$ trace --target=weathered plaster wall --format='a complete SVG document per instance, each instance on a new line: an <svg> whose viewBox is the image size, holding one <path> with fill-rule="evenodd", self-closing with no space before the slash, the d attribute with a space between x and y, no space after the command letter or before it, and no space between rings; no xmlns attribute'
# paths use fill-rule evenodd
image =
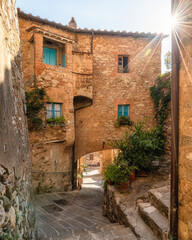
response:
<svg viewBox="0 0 192 240"><path fill-rule="evenodd" d="M31 204L31 191L30 164L29 147L27 127L27 121L24 113L25 111L25 103L21 61L19 32L16 6L15 8L16 0L9 1L3 0L0 3L0 70L0 153L0 239L35 239L35 221L33 213L33 208Z"/></svg>
<svg viewBox="0 0 192 240"><path fill-rule="evenodd" d="M181 47L183 58L180 59L181 64L180 71L179 94L179 235L178 240L185 240L192 239L192 99L191 95L192 89L192 37L191 39L192 33L191 28L187 27L182 27L178 33L181 38L185 51L181 45ZM186 7L186 15L190 16L192 13L192 7L189 8L186 6L190 6L190 1L185 1L185 3L181 4L181 9ZM184 31L187 34L183 34ZM187 13L187 8L189 11ZM191 19L189 20L191 24Z"/></svg>

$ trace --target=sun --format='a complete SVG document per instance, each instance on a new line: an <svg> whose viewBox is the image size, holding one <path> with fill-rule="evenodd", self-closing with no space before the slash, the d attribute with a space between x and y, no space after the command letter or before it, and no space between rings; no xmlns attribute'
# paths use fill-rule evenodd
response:
<svg viewBox="0 0 192 240"><path fill-rule="evenodd" d="M178 20L178 16L176 14L172 16L171 19L171 29L175 29L179 22Z"/></svg>

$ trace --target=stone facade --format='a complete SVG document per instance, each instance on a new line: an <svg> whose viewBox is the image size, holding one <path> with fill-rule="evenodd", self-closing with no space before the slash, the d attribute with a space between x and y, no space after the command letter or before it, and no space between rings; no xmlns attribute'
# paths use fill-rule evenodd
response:
<svg viewBox="0 0 192 240"><path fill-rule="evenodd" d="M186 25L182 26L182 29L178 29L178 33L185 48L181 47L180 71L179 84L179 184L179 205L178 209L179 213L179 235L178 239L183 240L192 239L192 187L191 189L192 183L192 125L192 100L191 96L192 84L192 42L191 37L192 33L191 28L188 27L190 23L186 23ZM185 13L188 17L192 14L191 1L186 1L184 2L180 1L181 5L180 9L186 8ZM191 23L191 19L186 19L186 21ZM178 15L180 16L180 12ZM184 20L181 21L185 22Z"/></svg>
<svg viewBox="0 0 192 240"><path fill-rule="evenodd" d="M33 75L36 75L38 86L44 87L52 101L56 103L62 103L62 112L67 121L65 126L60 128L61 132L65 133L64 142L48 144L46 142L59 140L61 137L51 128L45 126L43 130L29 133L31 146L32 158L32 169L36 191L44 175L45 177L43 188L54 189L60 191L70 187L70 183L77 168L77 160L83 156L90 153L106 150L110 148L110 142L117 139L125 133L125 125L118 128L115 127L115 122L117 118L118 105L128 104L130 108L130 120L135 121L140 120L146 117L151 117L154 115L152 98L151 100L149 89L155 82L157 77L161 71L161 40L165 36L161 35L138 33L114 32L75 29L24 13L19 10L19 21L21 40L21 48L25 86L28 90L32 85ZM58 51L57 62L56 66L50 65L43 63L43 46L48 46L45 44L51 44ZM118 73L118 56L127 56L129 60L129 69L128 73ZM59 56L61 52L65 52L65 67L61 67L61 61ZM57 182L67 182L62 186L56 187L55 176L58 176ZM151 125L155 124L153 118L150 123ZM51 157L53 152L57 159ZM62 148L63 153L62 158L60 152ZM45 157L41 152L46 151ZM38 146L43 148L37 151Z"/></svg>
<svg viewBox="0 0 192 240"><path fill-rule="evenodd" d="M19 31L16 6L16 0L2 0L0 3L0 64L0 144L0 226L0 239L35 239L35 220L31 203L31 173L28 135L27 128L27 120L25 116L25 102L23 81L21 61Z"/></svg>

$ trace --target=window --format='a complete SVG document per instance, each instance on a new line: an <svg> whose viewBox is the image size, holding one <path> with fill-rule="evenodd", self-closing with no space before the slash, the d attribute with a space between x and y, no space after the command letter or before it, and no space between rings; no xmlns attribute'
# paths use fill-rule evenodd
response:
<svg viewBox="0 0 192 240"><path fill-rule="evenodd" d="M118 105L118 118L121 116L129 117L129 105Z"/></svg>
<svg viewBox="0 0 192 240"><path fill-rule="evenodd" d="M49 118L54 118L61 117L62 115L62 104L60 103L47 103L46 110L47 114L46 118L48 119Z"/></svg>
<svg viewBox="0 0 192 240"><path fill-rule="evenodd" d="M118 72L121 73L129 73L129 57L127 56L118 56Z"/></svg>
<svg viewBox="0 0 192 240"><path fill-rule="evenodd" d="M44 63L56 66L66 67L66 59L65 48L65 44L59 43L55 41L52 41L48 39L44 38L43 43L43 63Z"/></svg>
<svg viewBox="0 0 192 240"><path fill-rule="evenodd" d="M44 47L43 50L43 63L49 64L51 65L55 65L56 67L57 63L57 50L55 49Z"/></svg>

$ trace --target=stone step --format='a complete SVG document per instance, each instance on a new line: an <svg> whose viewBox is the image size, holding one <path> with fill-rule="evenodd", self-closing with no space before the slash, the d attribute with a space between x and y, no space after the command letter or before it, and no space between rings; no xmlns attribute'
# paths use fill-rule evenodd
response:
<svg viewBox="0 0 192 240"><path fill-rule="evenodd" d="M166 240L168 239L169 223L167 217L166 217L158 211L155 207L150 204L152 203L138 203L138 210L140 215L144 221L151 229L157 238L161 240Z"/></svg>
<svg viewBox="0 0 192 240"><path fill-rule="evenodd" d="M140 216L137 210L133 210L135 211L130 211L126 212L127 224L125 225L128 225L137 237L140 240L157 240L157 238L152 231L144 222Z"/></svg>
<svg viewBox="0 0 192 240"><path fill-rule="evenodd" d="M170 186L166 186L164 187L159 188L155 189L152 189L148 191L148 199L150 203L154 206L162 213L168 218L169 211L170 199Z"/></svg>

